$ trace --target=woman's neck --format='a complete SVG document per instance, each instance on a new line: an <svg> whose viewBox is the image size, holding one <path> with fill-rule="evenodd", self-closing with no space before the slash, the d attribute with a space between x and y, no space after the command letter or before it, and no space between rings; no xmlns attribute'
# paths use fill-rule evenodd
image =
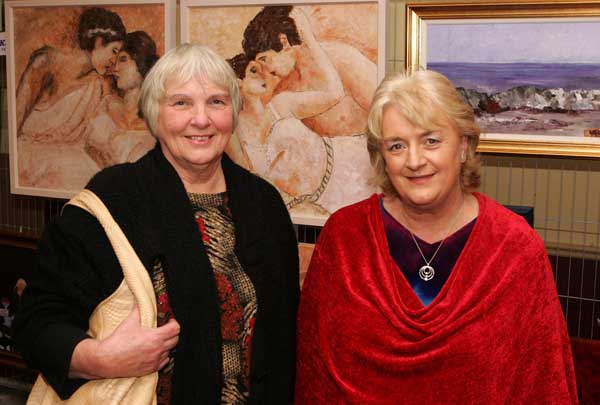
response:
<svg viewBox="0 0 600 405"><path fill-rule="evenodd" d="M138 108L139 96L141 90L139 87L135 87L127 90L124 94L123 97L125 108L129 111L135 111L137 115Z"/></svg>
<svg viewBox="0 0 600 405"><path fill-rule="evenodd" d="M251 124L249 127L251 131L243 131L244 141L249 143L264 144L266 143L268 134L273 122L272 114L266 112L265 106L260 96L245 96L243 102L243 109L240 113L241 120L248 120ZM247 122L242 125L247 126Z"/></svg>
<svg viewBox="0 0 600 405"><path fill-rule="evenodd" d="M164 156L175 170L182 182L187 193L217 193L226 191L226 185L225 178L222 166L222 155L206 164L192 164L183 160L179 160L173 156L160 138L159 139L160 146Z"/></svg>
<svg viewBox="0 0 600 405"><path fill-rule="evenodd" d="M197 193L212 194L226 191L226 184L224 174L220 162L217 164L209 164L201 168L195 168L192 170L177 170L187 192L192 193Z"/></svg>
<svg viewBox="0 0 600 405"><path fill-rule="evenodd" d="M243 98L243 111L249 115L253 117L260 117L263 113L265 109L263 102L261 100L260 96L254 95L245 95Z"/></svg>
<svg viewBox="0 0 600 405"><path fill-rule="evenodd" d="M387 197L384 200L384 205L392 215L410 231L421 239L429 243L438 242L462 227L476 216L476 212L473 216L473 201L477 207L476 198L469 193L465 193L461 191L447 198L439 207L427 208L424 209L402 201L399 197Z"/></svg>
<svg viewBox="0 0 600 405"><path fill-rule="evenodd" d="M90 51L86 51L81 49L74 49L70 52L73 57L70 62L79 67L79 77L83 77L95 69L92 60L92 56ZM78 71L74 69L73 71Z"/></svg>

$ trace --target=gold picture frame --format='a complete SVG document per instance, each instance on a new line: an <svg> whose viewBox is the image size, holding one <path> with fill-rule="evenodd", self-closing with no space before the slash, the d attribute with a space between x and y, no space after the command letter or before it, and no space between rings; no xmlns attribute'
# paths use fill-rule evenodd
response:
<svg viewBox="0 0 600 405"><path fill-rule="evenodd" d="M520 27L538 24L575 24L580 23L593 24L594 28L600 27L600 1L549 0L537 1L518 1L512 0L499 2L485 1L441 3L406 3L406 50L405 59L407 71L427 67L427 33L435 28L436 24L453 29L459 29L461 25L496 26L503 24L516 24ZM581 132L589 135L559 135L551 132L543 133L544 128L538 129L538 134L518 131L497 133L484 129L479 148L479 152L533 155L547 155L577 157L600 157L600 125L597 124ZM510 46L506 37L498 37L498 47ZM479 42L483 39L472 33L472 42ZM600 105L597 110L591 111L595 116L597 111L600 116ZM453 41L452 36L446 35L447 41ZM600 59L596 62L600 70ZM556 133L567 130L557 129ZM548 41L556 40L548 36ZM597 89L600 89L599 79Z"/></svg>

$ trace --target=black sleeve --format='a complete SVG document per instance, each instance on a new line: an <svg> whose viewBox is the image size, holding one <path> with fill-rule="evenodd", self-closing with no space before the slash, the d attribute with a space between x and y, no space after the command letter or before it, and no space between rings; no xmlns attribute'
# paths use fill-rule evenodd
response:
<svg viewBox="0 0 600 405"><path fill-rule="evenodd" d="M273 404L293 404L294 386L295 382L296 338L296 320L300 294L299 283L299 265L298 246L295 231L287 209L280 195L275 189L271 189L267 218L271 218L272 239L273 249L270 253L277 261L274 266L274 270L278 273L275 278L280 281L269 287L274 295L274 309L275 316L269 327L270 342L269 355L269 392L266 403Z"/></svg>
<svg viewBox="0 0 600 405"><path fill-rule="evenodd" d="M100 224L88 213L77 207L66 206L62 215L47 226L39 242L34 272L24 292L22 306L16 316L14 324L14 335L17 349L31 367L40 371L48 382L63 399L69 397L85 380L68 379L68 375L72 353L76 345L87 336L88 320L95 307L117 288L122 279L122 274L116 257Z"/></svg>

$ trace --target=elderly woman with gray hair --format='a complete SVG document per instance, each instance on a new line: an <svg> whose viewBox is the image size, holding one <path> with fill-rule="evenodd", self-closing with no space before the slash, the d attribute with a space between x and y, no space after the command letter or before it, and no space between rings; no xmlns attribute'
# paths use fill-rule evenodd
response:
<svg viewBox="0 0 600 405"><path fill-rule="evenodd" d="M22 308L16 320L17 345L30 366L37 368L61 398L68 398L91 380L144 376L159 371L154 387L158 404L278 404L291 403L293 394L295 349L295 321L299 295L297 243L290 218L276 188L236 165L223 153L235 127L241 103L236 75L222 58L205 46L184 44L166 53L149 72L142 86L140 105L145 121L158 142L155 148L137 161L107 168L96 175L86 186L105 204L149 273L157 308L156 328L141 327L139 306L135 304L113 332L101 340L87 335L88 321L99 304L109 300L124 278L121 267L100 223L86 211L70 204L46 228L40 242L37 269L26 290Z"/></svg>
<svg viewBox="0 0 600 405"><path fill-rule="evenodd" d="M475 152L481 135L473 113L448 78L431 70L390 76L379 85L372 102L368 122L368 150L383 193L337 211L330 217L319 236L304 284L298 320L296 404L525 404L536 403L569 404L578 402L568 335L544 244L535 231L521 218L493 200L475 191L479 185L479 163Z"/></svg>

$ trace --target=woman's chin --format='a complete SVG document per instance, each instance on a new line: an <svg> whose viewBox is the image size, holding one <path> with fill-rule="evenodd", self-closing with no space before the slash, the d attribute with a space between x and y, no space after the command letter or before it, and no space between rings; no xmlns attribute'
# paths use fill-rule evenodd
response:
<svg viewBox="0 0 600 405"><path fill-rule="evenodd" d="M442 200L430 194L424 194L420 195L409 195L402 198L403 202L417 209L422 210L434 209L434 208L444 204Z"/></svg>

